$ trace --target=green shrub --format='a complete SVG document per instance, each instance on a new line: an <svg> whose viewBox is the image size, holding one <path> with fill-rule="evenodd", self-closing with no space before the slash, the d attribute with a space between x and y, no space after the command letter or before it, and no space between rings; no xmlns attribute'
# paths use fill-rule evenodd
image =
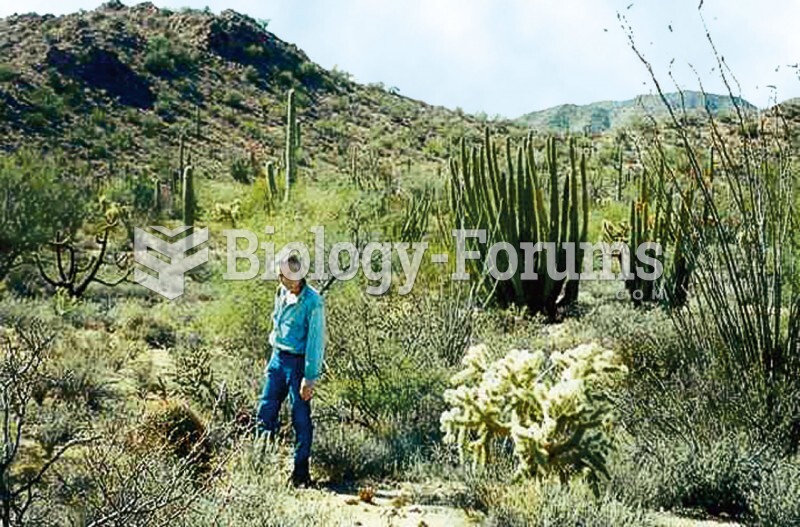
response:
<svg viewBox="0 0 800 527"><path fill-rule="evenodd" d="M72 235L88 216L87 189L83 187L83 170L64 159L54 156L44 156L38 153L22 151L18 153L0 155L0 188L4 189L5 195L0 205L0 279L4 278L21 257L28 256L42 245L52 240L57 230Z"/></svg>
<svg viewBox="0 0 800 527"><path fill-rule="evenodd" d="M692 510L714 515L726 514L738 518L746 517L750 513L749 495L759 487L761 476L776 460L775 453L747 437L728 436L694 446L683 442L677 436L671 440L639 446L625 452L625 459L618 464L612 477L613 486L627 502L640 503L654 509Z"/></svg>
<svg viewBox="0 0 800 527"><path fill-rule="evenodd" d="M18 78L19 74L16 70L13 65L5 63L0 64L0 83L5 83L12 82Z"/></svg>
<svg viewBox="0 0 800 527"><path fill-rule="evenodd" d="M162 320L161 318L144 313L135 313L125 320L123 324L123 334L132 339L141 339L152 348L171 348L175 346L176 342L176 330L169 321Z"/></svg>
<svg viewBox="0 0 800 527"><path fill-rule="evenodd" d="M210 492L202 494L192 510L192 514L186 524L198 527L215 527L219 525L257 525L263 527L305 527L309 525L342 526L356 524L348 509L332 503L326 498L330 495L313 490L295 491L286 485L289 473L283 459L274 451L263 453L246 447L232 459L230 465L230 475L226 483L227 489L223 492Z"/></svg>
<svg viewBox="0 0 800 527"><path fill-rule="evenodd" d="M145 68L152 73L158 75L174 75L192 69L196 61L194 54L180 43L180 39L170 38L160 35L149 39L147 43L144 64Z"/></svg>
<svg viewBox="0 0 800 527"><path fill-rule="evenodd" d="M748 498L752 515L758 527L769 527L773 526L790 527L800 527L800 459L793 462L783 461L763 475L759 485L749 493Z"/></svg>
<svg viewBox="0 0 800 527"><path fill-rule="evenodd" d="M321 387L331 408L345 419L361 424L374 431L379 431L401 422L409 434L430 440L439 436L438 418L444 407L437 390L445 383L448 373L447 365L439 354L436 324L424 325L424 320L434 320L425 304L408 297L382 297L372 298L360 292L353 294L340 288L339 294L330 298L327 305L328 340L325 381Z"/></svg>
<svg viewBox="0 0 800 527"><path fill-rule="evenodd" d="M239 109L243 108L244 96L241 92L234 90L229 90L224 93L223 99L224 104L233 108Z"/></svg>
<svg viewBox="0 0 800 527"><path fill-rule="evenodd" d="M249 184L252 180L253 174L253 169L249 160L244 156L234 156L229 163L229 172L234 181L245 184Z"/></svg>

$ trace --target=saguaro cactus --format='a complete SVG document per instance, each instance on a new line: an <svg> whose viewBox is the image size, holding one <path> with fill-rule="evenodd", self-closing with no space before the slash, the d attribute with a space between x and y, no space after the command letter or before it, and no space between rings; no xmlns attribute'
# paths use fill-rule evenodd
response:
<svg viewBox="0 0 800 527"><path fill-rule="evenodd" d="M287 104L287 117L286 132L285 157L285 185L284 202L289 200L291 186L296 180L296 153L298 144L294 89L288 91Z"/></svg>
<svg viewBox="0 0 800 527"><path fill-rule="evenodd" d="M266 209L271 212L278 195L278 189L276 181L275 165L273 161L268 161L265 165L263 171L265 182Z"/></svg>
<svg viewBox="0 0 800 527"><path fill-rule="evenodd" d="M161 181L156 178L153 182L153 211L157 214L161 211L162 205L162 196Z"/></svg>
<svg viewBox="0 0 800 527"><path fill-rule="evenodd" d="M616 188L616 201L622 201L623 185L623 151L621 145L618 151L617 161Z"/></svg>
<svg viewBox="0 0 800 527"><path fill-rule="evenodd" d="M193 176L193 167L189 165L184 168L183 177L183 221L184 225L190 226L194 225L196 206L196 200L194 191Z"/></svg>

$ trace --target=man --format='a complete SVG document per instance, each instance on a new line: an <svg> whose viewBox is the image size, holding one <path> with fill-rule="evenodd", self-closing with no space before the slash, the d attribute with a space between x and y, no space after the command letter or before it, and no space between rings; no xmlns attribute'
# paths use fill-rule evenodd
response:
<svg viewBox="0 0 800 527"><path fill-rule="evenodd" d="M272 353L265 372L266 378L258 410L258 434L274 437L279 428L279 409L288 394L290 400L292 421L296 437L294 456L294 469L290 480L295 487L310 485L309 462L313 432L310 403L323 361L325 330L323 299L319 293L302 279L292 279L298 276L302 266L300 259L293 254L282 259L279 265L280 285L276 293L274 309L272 316L273 328L269 336Z"/></svg>

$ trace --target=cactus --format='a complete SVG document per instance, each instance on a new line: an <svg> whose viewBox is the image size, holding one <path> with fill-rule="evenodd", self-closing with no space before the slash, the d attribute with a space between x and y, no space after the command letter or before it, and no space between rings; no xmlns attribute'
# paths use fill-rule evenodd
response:
<svg viewBox="0 0 800 527"><path fill-rule="evenodd" d="M493 442L510 438L518 462L517 477L543 477L556 476L565 480L579 472L594 480L607 475L606 461L612 446L610 434L614 420L613 405L606 391L628 372L614 352L590 342L565 351L556 351L549 354L542 350L512 350L499 360L493 361L486 346L480 345L468 349L462 362L465 368L451 379L452 389L445 390L444 399L451 406L440 418L445 442L457 445L463 462L468 455L476 465L487 465Z"/></svg>
<svg viewBox="0 0 800 527"><path fill-rule="evenodd" d="M275 163L272 161L268 161L266 164L266 188L271 200L275 200L278 195L278 189L276 177L276 172Z"/></svg>
<svg viewBox="0 0 800 527"><path fill-rule="evenodd" d="M364 190L363 182L360 176L359 168L358 163L358 147L354 145L351 149L350 162L350 168L349 166L351 180L358 186L359 190Z"/></svg>
<svg viewBox="0 0 800 527"><path fill-rule="evenodd" d="M183 177L184 172L185 168L185 139L183 134L181 134L179 139L179 143L178 160L179 161L178 168L178 176L179 178Z"/></svg>
<svg viewBox="0 0 800 527"><path fill-rule="evenodd" d="M433 190L428 187L421 191L417 190L413 191L411 197L406 201L402 223L395 230L395 238L402 242L411 243L421 241L428 229L429 219L435 195Z"/></svg>
<svg viewBox="0 0 800 527"><path fill-rule="evenodd" d="M201 136L201 115L200 108L199 104L196 104L195 107L194 119L195 131L195 136L198 140Z"/></svg>
<svg viewBox="0 0 800 527"><path fill-rule="evenodd" d="M451 203L457 228L482 229L488 233L487 246L503 240L518 248L521 243L549 242L556 245L534 256L534 269L538 276L535 280L522 280L521 275L524 270L524 263L521 258L516 272L509 281L502 281L492 285L495 299L502 305L514 304L526 306L531 313L543 313L552 319L556 318L559 309L576 301L578 292L578 281L565 289L565 280L555 280L546 273L547 255L551 249L559 270L563 270L567 264L567 254L561 245L567 241L577 245L586 239L588 228L588 189L584 154L578 163L575 139L569 140L570 172L563 177L563 190L559 191L559 177L556 139L550 138L545 145L548 178L539 178L534 157L533 136L529 135L517 149L514 156L511 139L505 141L505 170L501 170L498 160L498 151L486 128L482 146L467 150L466 141L462 138L459 159L451 159ZM498 254L497 269L506 270L508 263L505 252ZM549 208L544 204L548 195ZM483 267L486 261L476 262ZM576 258L576 266L582 262Z"/></svg>
<svg viewBox="0 0 800 527"><path fill-rule="evenodd" d="M196 208L196 200L194 191L193 176L193 167L189 165L185 167L183 174L183 224L189 226L193 226L194 224Z"/></svg>
<svg viewBox="0 0 800 527"><path fill-rule="evenodd" d="M156 178L153 183L154 184L153 191L153 209L156 214L160 213L162 206L162 190L161 181Z"/></svg>
<svg viewBox="0 0 800 527"><path fill-rule="evenodd" d="M285 156L285 185L284 202L289 201L291 185L296 181L296 155L298 144L294 89L288 91L287 102L287 114Z"/></svg>
<svg viewBox="0 0 800 527"><path fill-rule="evenodd" d="M274 204L277 200L279 191L276 180L276 174L275 163L272 161L267 161L262 170L265 186L265 200L266 210L269 212L273 210Z"/></svg>
<svg viewBox="0 0 800 527"><path fill-rule="evenodd" d="M661 279L655 281L643 280L636 275L635 258L629 258L628 280L626 286L635 305L653 302L660 298L662 288L666 296L666 302L671 307L679 307L684 305L687 299L687 290L691 275L690 255L686 253L685 241L682 234L690 228L689 222L693 221L691 212L696 189L694 185L680 196L680 211L676 219L675 215L672 194L665 189L665 177L666 163L662 158L658 168L655 188L652 187L648 171L644 171L639 179L637 198L631 202L629 233L629 245L631 252L635 253L640 244L649 242L658 243L662 250L662 255L658 257L664 269ZM666 253L671 249L672 255L671 263L667 266ZM713 156L710 171L713 171Z"/></svg>
<svg viewBox="0 0 800 527"><path fill-rule="evenodd" d="M621 145L618 152L618 159L616 181L616 201L622 201L623 185L623 151Z"/></svg>

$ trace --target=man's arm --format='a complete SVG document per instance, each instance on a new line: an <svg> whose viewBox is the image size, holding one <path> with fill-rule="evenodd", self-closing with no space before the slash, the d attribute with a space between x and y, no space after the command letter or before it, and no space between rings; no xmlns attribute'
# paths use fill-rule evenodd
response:
<svg viewBox="0 0 800 527"><path fill-rule="evenodd" d="M281 286L279 285L275 291L274 298L274 302L273 309L271 314L270 319L272 323L272 327L268 336L268 343L270 347L275 347L276 332L275 321L279 307L280 301L280 294ZM266 354L265 359L265 368L270 360L270 356Z"/></svg>
<svg viewBox="0 0 800 527"><path fill-rule="evenodd" d="M303 382L304 386L311 388L319 377L321 371L324 358L325 334L325 324L324 305L321 300L320 303L313 308L310 314L305 354L305 369ZM304 399L306 394L307 393L303 393ZM310 392L307 397L310 399Z"/></svg>

